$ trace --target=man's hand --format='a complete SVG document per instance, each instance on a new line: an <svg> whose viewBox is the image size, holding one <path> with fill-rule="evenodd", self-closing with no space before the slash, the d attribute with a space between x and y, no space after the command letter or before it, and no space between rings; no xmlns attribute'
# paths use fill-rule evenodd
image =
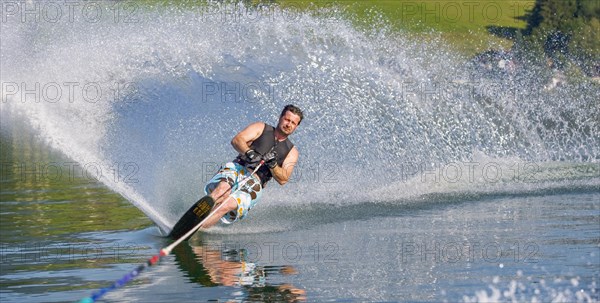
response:
<svg viewBox="0 0 600 303"><path fill-rule="evenodd" d="M263 156L263 159L268 167L272 169L277 165L277 153L274 151L272 151Z"/></svg>
<svg viewBox="0 0 600 303"><path fill-rule="evenodd" d="M252 164L260 162L262 158L260 154L254 150L253 149L249 149L251 150L246 151L245 155L245 159L244 159L247 163Z"/></svg>

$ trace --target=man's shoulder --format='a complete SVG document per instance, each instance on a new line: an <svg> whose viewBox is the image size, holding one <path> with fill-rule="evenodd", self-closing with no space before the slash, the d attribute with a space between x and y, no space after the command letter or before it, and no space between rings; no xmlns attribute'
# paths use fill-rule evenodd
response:
<svg viewBox="0 0 600 303"><path fill-rule="evenodd" d="M299 152L296 146L292 146L292 147L289 151L286 157L286 160L291 159L297 159L299 155Z"/></svg>
<svg viewBox="0 0 600 303"><path fill-rule="evenodd" d="M291 138L287 138L286 142L285 140L287 146L290 151L294 150L298 151L295 144L289 139Z"/></svg>
<svg viewBox="0 0 600 303"><path fill-rule="evenodd" d="M252 123L246 127L248 128L246 129L251 129L258 132L262 133L265 128L267 124L261 121L259 121L257 122Z"/></svg>

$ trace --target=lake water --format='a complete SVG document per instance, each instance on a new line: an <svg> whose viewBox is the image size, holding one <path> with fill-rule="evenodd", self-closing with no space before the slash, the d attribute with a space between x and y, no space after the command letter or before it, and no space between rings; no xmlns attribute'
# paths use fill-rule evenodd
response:
<svg viewBox="0 0 600 303"><path fill-rule="evenodd" d="M219 227L209 232L199 233L187 242L181 244L155 267L151 267L127 286L108 293L104 299L109 302L216 301L339 301L347 302L380 301L534 301L593 302L599 300L600 246L600 194L596 188L581 186L521 193L494 193L475 195L449 195L394 202L367 202L354 204L346 209L335 204L309 203L298 206L261 205L249 219L232 228ZM170 243L146 217L120 196L95 181L75 175L69 180L65 168L70 161L52 152L39 142L23 147L22 143L7 140L5 135L3 142L2 162L5 169L2 180L1 229L2 240L0 285L2 302L51 302L74 301L89 295L95 289L108 286ZM50 169L45 175L39 167L51 164L65 171L62 177ZM25 171L33 163L39 166ZM268 226L280 226L269 231Z"/></svg>
<svg viewBox="0 0 600 303"><path fill-rule="evenodd" d="M275 123L281 107L291 102L303 108L306 117L292 138L302 154L291 181L283 187L269 183L262 201L244 221L199 233L123 287L109 292L101 299L107 302L306 301L362 302L367 301L487 302L518 301L596 302L600 300L600 159L599 86L583 79L571 79L556 88L547 88L548 76L540 66L521 64L513 71L482 68L447 49L438 37L425 42L379 24L377 29L357 29L347 15L331 9L304 13L269 6L265 8L227 5L175 7L98 2L103 15L77 14L54 23L53 14L27 21L12 13L1 23L2 97L0 104L0 301L5 302L73 302L112 284L172 242L163 235L201 193L201 189L220 164L237 156L228 143L236 132L255 120ZM260 12L270 18L249 18Z"/></svg>

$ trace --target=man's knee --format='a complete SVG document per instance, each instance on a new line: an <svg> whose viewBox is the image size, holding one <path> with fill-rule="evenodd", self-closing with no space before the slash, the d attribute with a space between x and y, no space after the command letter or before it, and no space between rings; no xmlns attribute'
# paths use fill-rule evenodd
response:
<svg viewBox="0 0 600 303"><path fill-rule="evenodd" d="M237 209L237 203L232 197L228 197L224 202L223 200L224 205L220 208L220 212L221 214L225 214L229 212Z"/></svg>
<svg viewBox="0 0 600 303"><path fill-rule="evenodd" d="M213 191L211 194L214 197L212 198L217 198L227 193L231 188L231 187L227 182L221 181Z"/></svg>

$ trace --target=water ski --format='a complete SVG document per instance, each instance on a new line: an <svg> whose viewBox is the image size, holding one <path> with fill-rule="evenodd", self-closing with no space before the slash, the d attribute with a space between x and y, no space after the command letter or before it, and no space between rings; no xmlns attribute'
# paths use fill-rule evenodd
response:
<svg viewBox="0 0 600 303"><path fill-rule="evenodd" d="M190 230L197 225L209 215L214 205L214 199L208 195L203 197L194 204L180 219L174 226L169 235L172 239L178 239Z"/></svg>

